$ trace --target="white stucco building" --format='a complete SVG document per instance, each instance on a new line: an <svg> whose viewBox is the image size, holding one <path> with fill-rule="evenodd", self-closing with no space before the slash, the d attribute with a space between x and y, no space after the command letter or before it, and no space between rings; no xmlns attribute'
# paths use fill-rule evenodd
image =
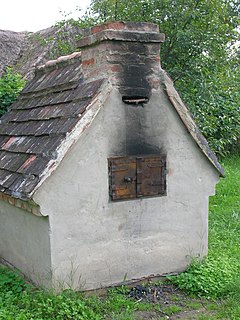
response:
<svg viewBox="0 0 240 320"><path fill-rule="evenodd" d="M48 286L67 285L85 290L95 289L121 283L124 279L128 281L183 271L187 267L190 257L207 255L208 239L208 198L215 193L215 185L223 174L223 170L175 89L171 80L160 67L159 43L164 41L164 35L160 34L157 26L149 23L132 23L114 22L95 27L85 31L85 37L79 41L80 52L51 61L37 68L35 78L29 83L11 109L1 120L0 135L0 258L18 268L34 281Z"/></svg>

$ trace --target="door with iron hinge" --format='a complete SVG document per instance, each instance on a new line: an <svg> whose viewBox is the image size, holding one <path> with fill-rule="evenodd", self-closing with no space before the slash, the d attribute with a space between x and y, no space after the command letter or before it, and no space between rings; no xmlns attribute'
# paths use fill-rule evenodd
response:
<svg viewBox="0 0 240 320"><path fill-rule="evenodd" d="M110 189L110 195L112 200L136 198L136 162L134 159L126 157L122 157L118 158L109 158L109 167Z"/></svg>
<svg viewBox="0 0 240 320"><path fill-rule="evenodd" d="M166 155L155 155L151 156L126 157L113 157L108 159L109 169L109 186L110 196L112 200L133 199L149 196L166 195Z"/></svg>

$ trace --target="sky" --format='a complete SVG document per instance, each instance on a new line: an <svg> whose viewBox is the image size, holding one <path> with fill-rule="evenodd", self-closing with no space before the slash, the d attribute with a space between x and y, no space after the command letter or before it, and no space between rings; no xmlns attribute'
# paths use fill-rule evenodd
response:
<svg viewBox="0 0 240 320"><path fill-rule="evenodd" d="M60 13L60 11L68 13L70 12L74 13L70 17L75 18L80 15L79 11L75 11L77 7L81 7L83 14L90 3L90 0L22 0L0 0L0 30L8 30L20 32L21 31L28 31L33 32L50 27L52 25L57 21L63 20L63 14Z"/></svg>

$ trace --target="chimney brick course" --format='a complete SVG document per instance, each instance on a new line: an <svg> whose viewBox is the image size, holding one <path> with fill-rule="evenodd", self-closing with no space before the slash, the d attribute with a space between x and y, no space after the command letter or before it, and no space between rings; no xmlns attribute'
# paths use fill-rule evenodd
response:
<svg viewBox="0 0 240 320"><path fill-rule="evenodd" d="M81 48L82 58L83 75L86 80L105 77L109 78L112 84L118 87L122 95L144 96L149 97L152 89L158 87L160 81L159 75L160 67L159 44L164 42L164 34L160 34L158 26L151 23L110 22L105 24L87 29L83 33L85 37L78 42L78 47Z"/></svg>

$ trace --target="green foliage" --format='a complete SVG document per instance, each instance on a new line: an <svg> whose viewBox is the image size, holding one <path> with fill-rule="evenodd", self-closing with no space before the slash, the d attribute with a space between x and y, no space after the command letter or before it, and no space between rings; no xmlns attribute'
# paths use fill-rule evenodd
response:
<svg viewBox="0 0 240 320"><path fill-rule="evenodd" d="M209 57L204 57L204 61L201 62L201 67L193 78L178 79L177 86L182 94L183 98L188 104L198 125L208 140L212 149L221 155L226 155L231 148L239 146L240 130L240 103L239 105L240 95L239 87L240 79L240 69L237 62L238 60L237 56L231 56L220 62L218 67L212 63L210 66Z"/></svg>
<svg viewBox="0 0 240 320"><path fill-rule="evenodd" d="M220 255L222 256L214 257L210 256L202 261L197 260L193 260L190 266L187 271L175 277L171 277L172 282L177 285L180 289L184 289L189 293L207 297L215 297L213 298L221 297L226 291L226 287L232 283L234 278L237 271L237 267L235 261L233 261L227 256Z"/></svg>
<svg viewBox="0 0 240 320"><path fill-rule="evenodd" d="M8 269L0 266L0 275L1 273L0 280L0 290L1 294L5 294L5 293L9 294L9 292L15 294L17 294L23 292L27 287L26 283L25 282L21 276L17 273L15 273Z"/></svg>
<svg viewBox="0 0 240 320"><path fill-rule="evenodd" d="M7 68L6 72L5 73L0 79L0 115L4 114L6 111L7 107L8 107L14 102L25 85L25 81L20 74L16 73L15 74L11 68Z"/></svg>
<svg viewBox="0 0 240 320"><path fill-rule="evenodd" d="M240 188L240 156L233 156L229 159L224 159L224 167L226 172L226 176L217 187L217 192L215 197L211 198L210 202L209 239L209 253L207 258L202 261L194 260L187 271L176 277L171 277L171 280L181 288L186 290L191 293L209 297L227 297L224 303L225 307L236 304L236 308L233 314L238 312L238 316L240 316L239 304L240 298L240 264L239 260L240 254L239 240L240 232L240 196L239 192Z"/></svg>
<svg viewBox="0 0 240 320"><path fill-rule="evenodd" d="M75 51L77 51L76 45L76 41L81 37L80 34L80 26L79 22L73 19L67 19L68 15L65 15L63 20L58 22L55 24L55 28L58 30L52 38L48 38L47 41L54 44L51 48L51 57L54 58L71 53Z"/></svg>
<svg viewBox="0 0 240 320"><path fill-rule="evenodd" d="M174 305L170 306L166 306L163 310L164 314L168 315L172 315L181 311L182 311L182 308L179 306Z"/></svg>
<svg viewBox="0 0 240 320"><path fill-rule="evenodd" d="M59 320L66 320L70 319L83 320L99 320L103 318L96 314L94 310L86 302L80 294L69 290L58 294L53 294L49 292L40 290L34 290L31 286L26 284L23 279L14 272L0 266L0 320L22 320L39 319L50 320L54 319Z"/></svg>
<svg viewBox="0 0 240 320"><path fill-rule="evenodd" d="M192 79L199 75L203 64L205 68L212 72L212 67L217 66L220 60L222 62L229 57L229 46L238 39L238 35L235 29L239 23L238 18L239 6L237 1L223 0L190 0L186 2L185 0L137 0L92 0L90 15L95 15L97 23L112 20L137 21L146 21L159 24L160 30L166 34L166 41L161 47L161 58L163 67L168 71L175 82L183 78ZM208 65L205 64L208 59ZM226 67L224 63L223 69Z"/></svg>
<svg viewBox="0 0 240 320"><path fill-rule="evenodd" d="M194 116L200 128L210 143L213 150L221 155L225 155L231 147L238 145L240 136L239 115L239 102L240 96L239 89L240 77L239 48L232 46L237 40L239 35L236 29L239 24L239 2L235 0L145 0L92 0L89 10L77 20L64 18L60 23L65 28L71 24L75 27L77 25L81 28L108 21L118 20L131 21L146 21L159 24L161 32L166 33L166 41L161 47L161 59L163 68L167 70ZM59 42L63 49L66 38Z"/></svg>
<svg viewBox="0 0 240 320"><path fill-rule="evenodd" d="M23 279L16 273L4 267L0 266L0 320L50 320L54 319L59 320L101 320L111 316L111 319L133 319L132 315L135 310L148 310L152 308L151 304L137 302L128 298L127 293L129 289L123 288L109 291L109 293L105 299L100 299L94 296L87 298L82 294L70 290L66 290L60 293L55 293L35 288L25 283Z"/></svg>
<svg viewBox="0 0 240 320"><path fill-rule="evenodd" d="M61 21L56 22L54 26L53 25L54 30L53 35L43 37L40 33L29 34L29 38L37 42L41 45L50 47L49 48L50 59L55 59L61 56L65 55L70 54L78 50L76 43L81 37L81 33L82 29L86 28L93 25L96 20L88 16L81 17L77 19L70 18L71 13L61 12L63 17ZM76 10L81 11L78 7Z"/></svg>
<svg viewBox="0 0 240 320"><path fill-rule="evenodd" d="M197 123L213 149L221 155L226 154L230 146L236 145L240 136L239 98L240 100L239 85L240 79L239 58L231 45L237 40L238 35L236 31L239 22L238 18L239 6L236 1L214 0L192 0L188 1L180 0L156 0L152 1L144 0L133 1L129 0L106 0L100 1L92 0L91 8L101 22L108 20L147 21L158 23L162 32L166 33L166 41L161 47L161 60L163 66L169 73L193 114Z"/></svg>
<svg viewBox="0 0 240 320"><path fill-rule="evenodd" d="M82 296L78 294L78 295L70 291L55 295L49 294L45 292L39 292L35 295L35 299L31 301L33 303L32 308L34 312L35 317L41 319L58 319L56 320L65 319L71 319L82 320L95 319L97 320L102 318L96 314L92 309L87 306ZM29 296L26 302L29 303Z"/></svg>

